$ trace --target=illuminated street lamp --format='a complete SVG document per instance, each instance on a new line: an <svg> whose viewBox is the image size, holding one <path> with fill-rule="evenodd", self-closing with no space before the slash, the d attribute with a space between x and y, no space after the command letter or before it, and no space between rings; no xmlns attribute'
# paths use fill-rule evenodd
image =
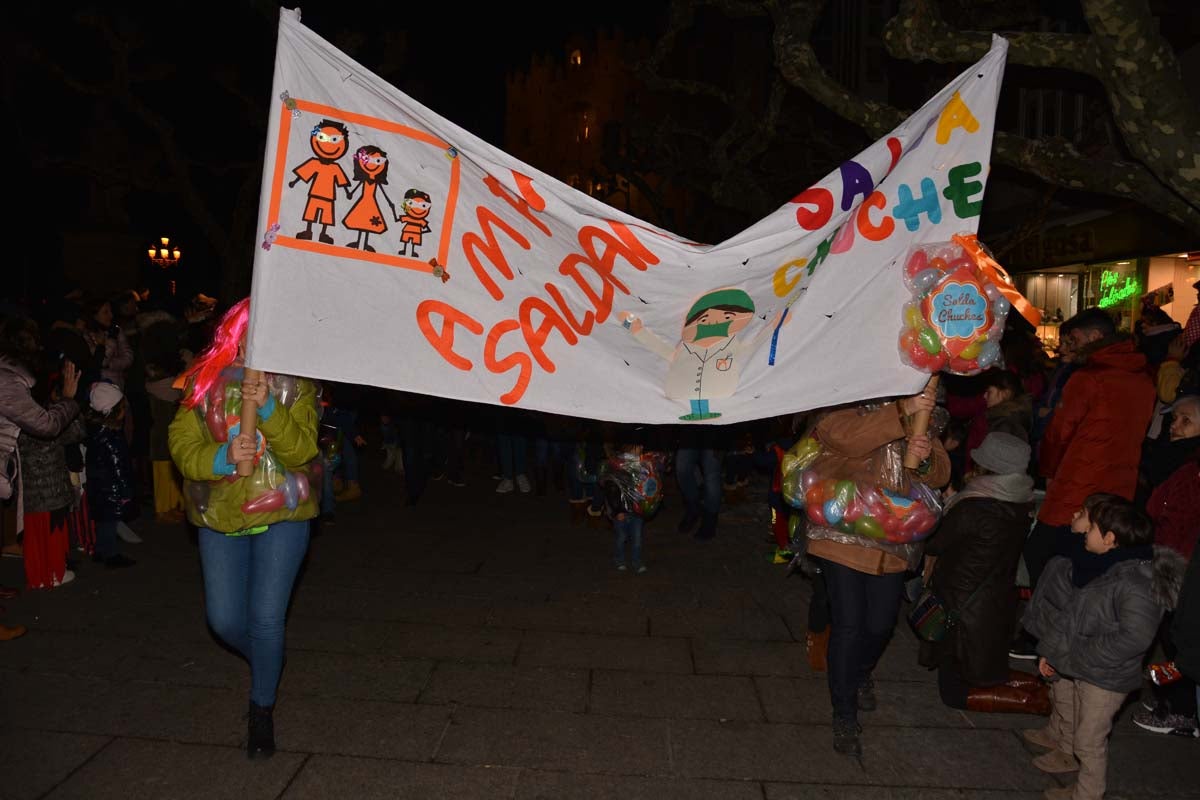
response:
<svg viewBox="0 0 1200 800"><path fill-rule="evenodd" d="M181 251L178 246L170 247L170 242L169 237L160 237L160 246L156 247L152 246L147 250L150 260L162 268L166 269L177 265L181 256Z"/></svg>
<svg viewBox="0 0 1200 800"><path fill-rule="evenodd" d="M169 237L160 237L160 246L150 246L147 251L149 259L161 268L165 270L177 265L181 257L181 249L177 246L171 247ZM174 279L169 279L169 290L172 296L176 293L176 283Z"/></svg>

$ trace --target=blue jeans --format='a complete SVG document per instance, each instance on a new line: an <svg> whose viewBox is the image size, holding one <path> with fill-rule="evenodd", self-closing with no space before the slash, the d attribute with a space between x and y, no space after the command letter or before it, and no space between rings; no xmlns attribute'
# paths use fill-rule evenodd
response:
<svg viewBox="0 0 1200 800"><path fill-rule="evenodd" d="M721 459L715 449L679 448L676 452L676 474L687 513L694 514L705 513L715 515L719 512L722 488ZM700 485L696 480L696 471L698 467L701 474Z"/></svg>
<svg viewBox="0 0 1200 800"><path fill-rule="evenodd" d="M198 529L199 550L203 572L207 618L214 633L250 662L252 683L250 699L258 706L273 706L284 661L285 618L294 582L309 544L309 522L277 522L260 534L233 537L205 528Z"/></svg>
<svg viewBox="0 0 1200 800"><path fill-rule="evenodd" d="M827 671L834 716L857 720L857 690L869 677L895 629L905 573L871 575L828 560L821 560L821 570L827 592L831 621L827 655Z"/></svg>
<svg viewBox="0 0 1200 800"><path fill-rule="evenodd" d="M632 565L635 570L642 565L643 523L642 518L630 513L625 513L622 518L613 518L614 544L614 560L617 565L625 564L627 540L630 547L630 556Z"/></svg>

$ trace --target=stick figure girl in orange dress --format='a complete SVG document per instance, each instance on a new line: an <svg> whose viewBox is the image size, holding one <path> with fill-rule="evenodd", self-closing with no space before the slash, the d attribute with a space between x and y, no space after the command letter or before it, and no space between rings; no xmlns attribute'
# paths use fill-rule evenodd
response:
<svg viewBox="0 0 1200 800"><path fill-rule="evenodd" d="M361 189L361 195L344 217L343 224L346 228L359 232L356 240L346 246L353 249L361 248L366 252L377 252L368 244L370 233L383 234L388 227L382 215L376 194L380 194L391 208L393 217L396 213L395 207L383 187L386 183L389 163L387 154L377 146L367 145L357 149L353 159L353 179L357 182L354 187L346 190L347 198L352 199Z"/></svg>

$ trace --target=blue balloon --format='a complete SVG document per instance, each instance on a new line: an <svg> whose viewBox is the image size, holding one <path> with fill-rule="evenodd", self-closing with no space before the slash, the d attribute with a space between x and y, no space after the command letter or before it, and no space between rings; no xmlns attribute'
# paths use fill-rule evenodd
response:
<svg viewBox="0 0 1200 800"><path fill-rule="evenodd" d="M1006 315L1011 308L1011 302L1006 298L1001 295L996 298L993 302L993 311L996 316L999 317Z"/></svg>
<svg viewBox="0 0 1200 800"><path fill-rule="evenodd" d="M940 281L943 276L943 272L935 268L929 268L920 271L913 276L912 281L912 286L915 293L922 295L927 292Z"/></svg>
<svg viewBox="0 0 1200 800"><path fill-rule="evenodd" d="M825 502L823 506L823 514L828 524L835 525L842 520L845 510L845 506L837 500L833 499Z"/></svg>
<svg viewBox="0 0 1200 800"><path fill-rule="evenodd" d="M982 347L977 357L977 362L981 369L986 369L992 366L1000 358L1001 352L999 343L995 341L989 340Z"/></svg>
<svg viewBox="0 0 1200 800"><path fill-rule="evenodd" d="M297 508L299 498L298 475L291 472L286 472L284 481L281 487L285 500L285 505L289 511L293 511Z"/></svg>

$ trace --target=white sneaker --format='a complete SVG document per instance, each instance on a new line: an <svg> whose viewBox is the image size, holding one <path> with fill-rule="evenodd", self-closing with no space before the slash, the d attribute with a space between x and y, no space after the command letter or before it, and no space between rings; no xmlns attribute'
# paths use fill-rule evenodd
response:
<svg viewBox="0 0 1200 800"><path fill-rule="evenodd" d="M521 493L529 493L531 490L531 484L527 477L523 474L516 475L516 484Z"/></svg>
<svg viewBox="0 0 1200 800"><path fill-rule="evenodd" d="M144 540L122 521L117 522L117 535L122 541L133 544L140 544Z"/></svg>
<svg viewBox="0 0 1200 800"><path fill-rule="evenodd" d="M57 580L53 582L53 586L58 587L71 582L75 579L76 575L74 571L66 569L61 580Z"/></svg>
<svg viewBox="0 0 1200 800"><path fill-rule="evenodd" d="M512 480L505 478L500 481L495 490L496 493L504 494L511 493L514 489L514 484Z"/></svg>

